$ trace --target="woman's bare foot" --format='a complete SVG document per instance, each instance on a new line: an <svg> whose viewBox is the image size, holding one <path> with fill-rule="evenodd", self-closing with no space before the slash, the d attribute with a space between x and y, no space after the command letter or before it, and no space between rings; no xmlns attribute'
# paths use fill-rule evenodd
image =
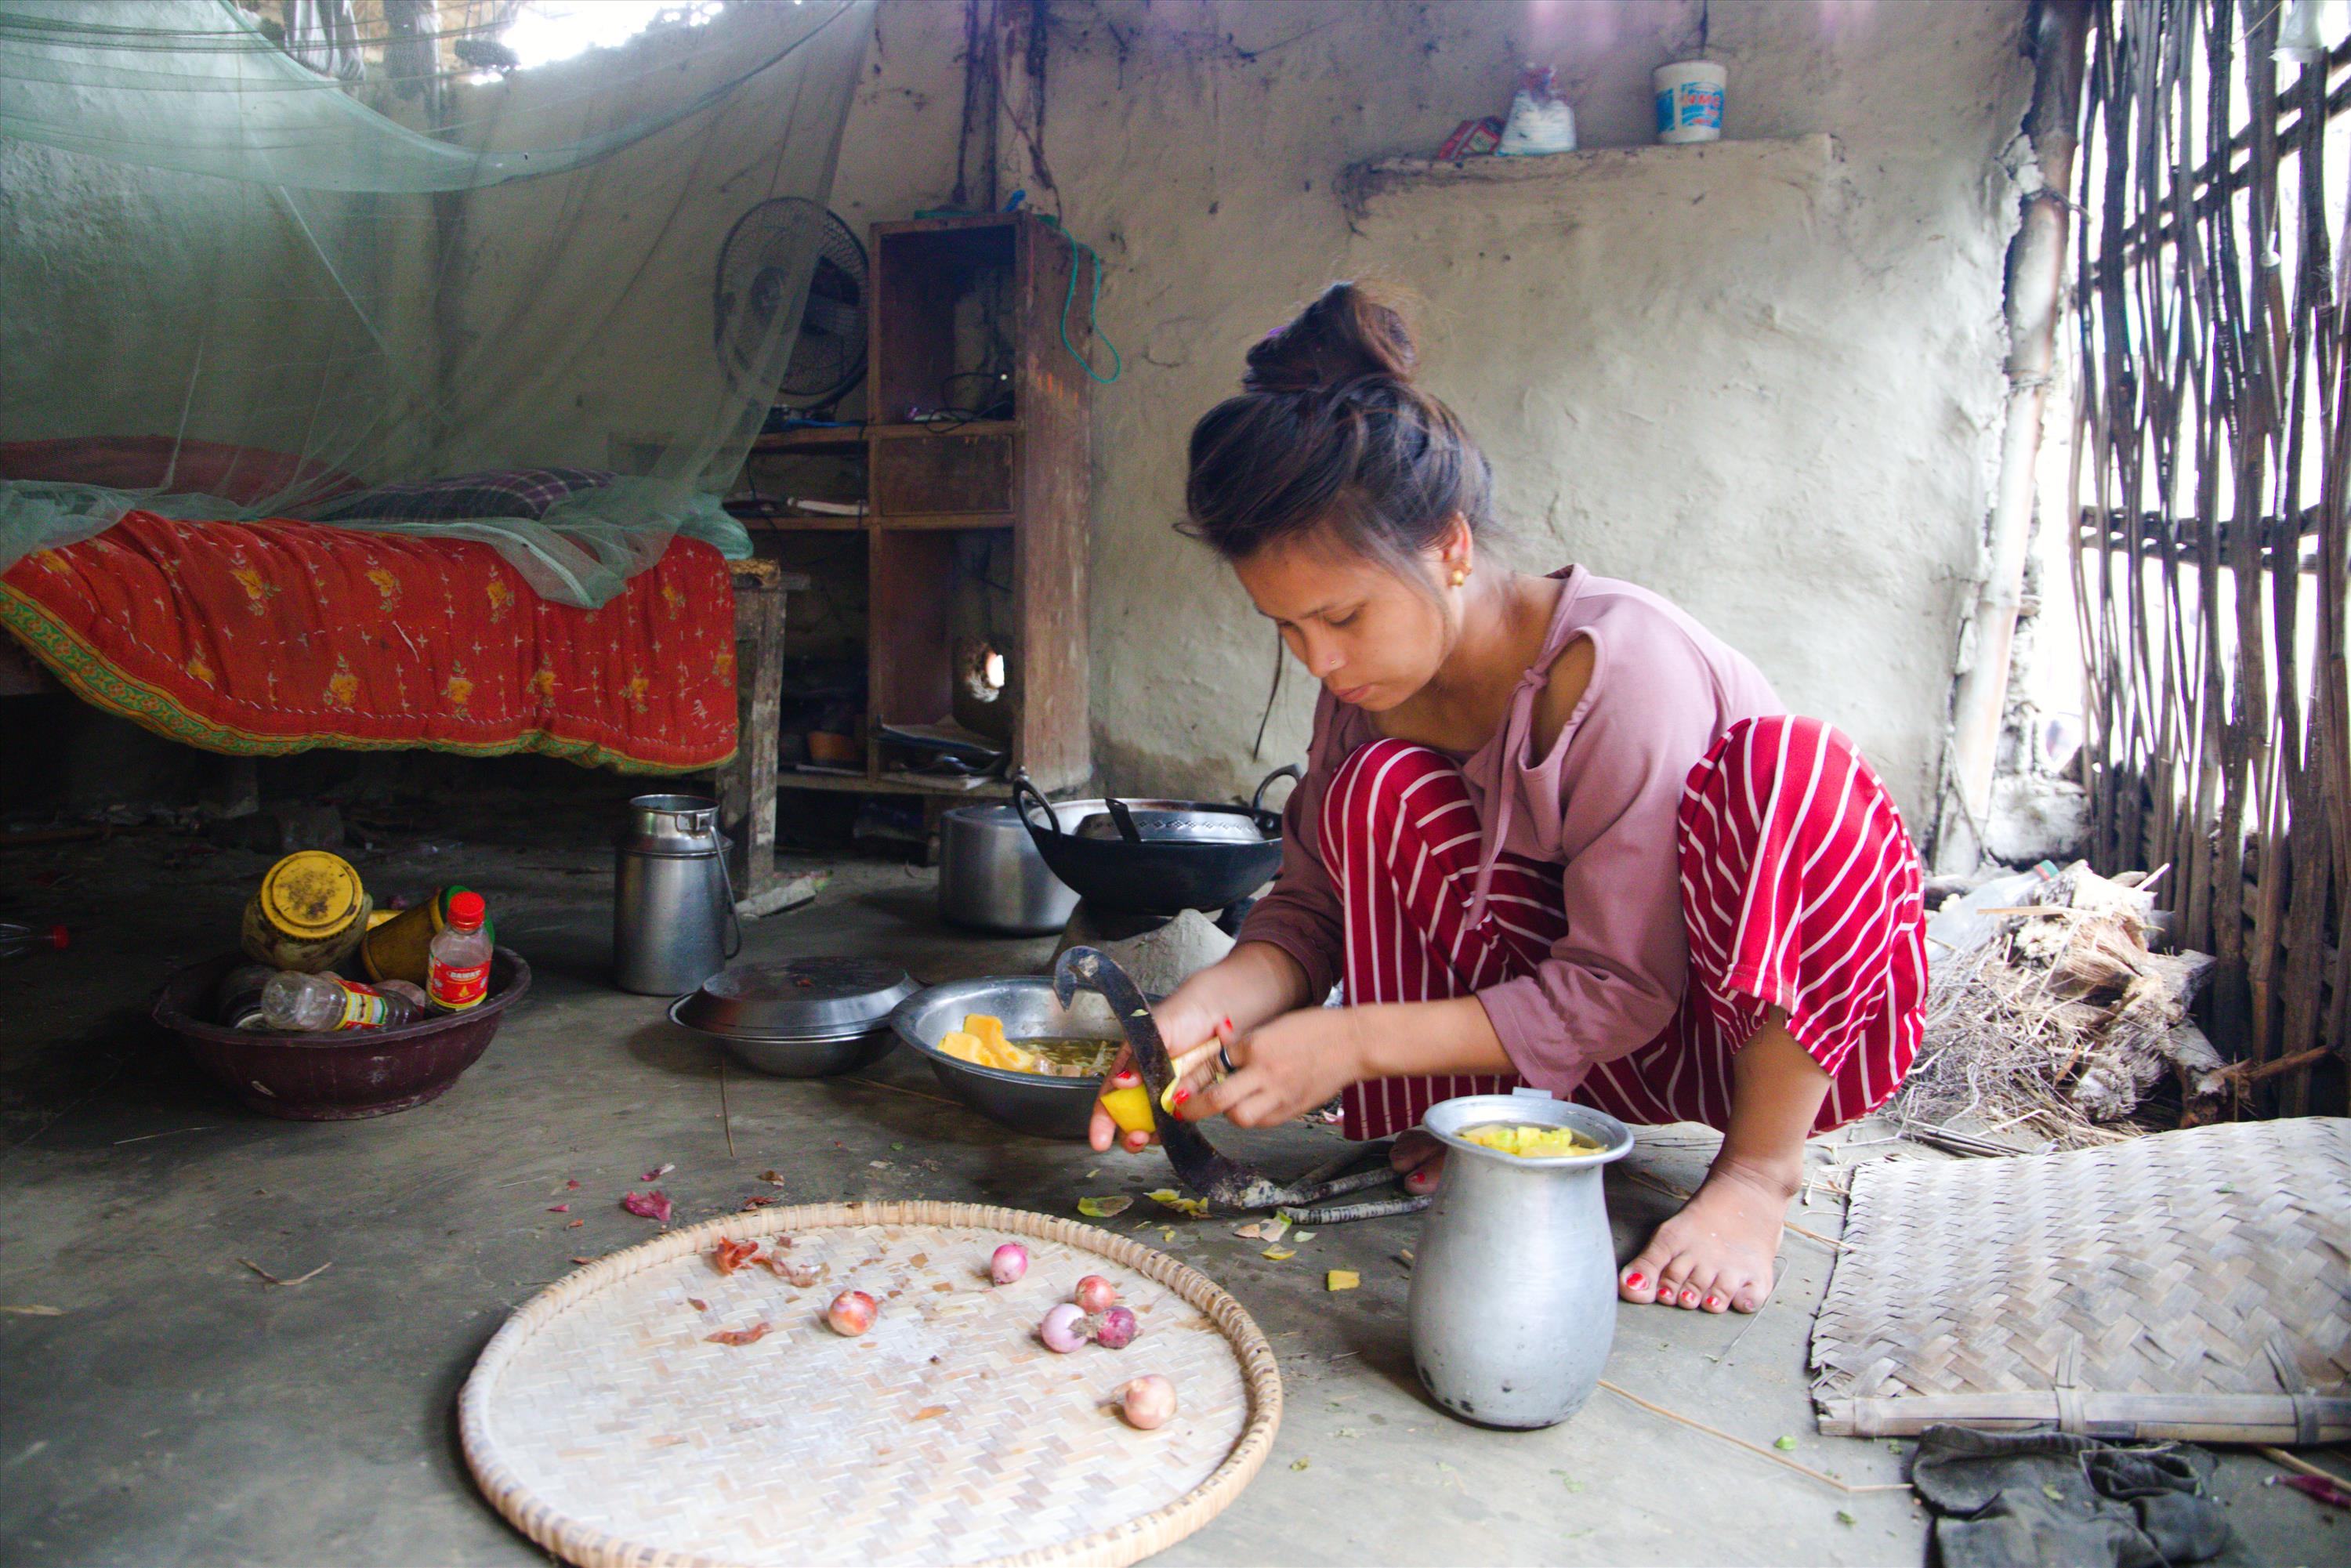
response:
<svg viewBox="0 0 2351 1568"><path fill-rule="evenodd" d="M1788 1205L1801 1178L1801 1163L1787 1174L1719 1159L1699 1188L1678 1213L1661 1224L1641 1253L1619 1273L1619 1298L1629 1302L1676 1305L1690 1310L1754 1312L1763 1305L1772 1287L1774 1261Z"/></svg>
<svg viewBox="0 0 2351 1568"><path fill-rule="evenodd" d="M1441 1174L1446 1154L1445 1145L1432 1134L1416 1127L1398 1134L1391 1147L1389 1156L1391 1167L1404 1177L1403 1186L1407 1193L1416 1197L1434 1192Z"/></svg>

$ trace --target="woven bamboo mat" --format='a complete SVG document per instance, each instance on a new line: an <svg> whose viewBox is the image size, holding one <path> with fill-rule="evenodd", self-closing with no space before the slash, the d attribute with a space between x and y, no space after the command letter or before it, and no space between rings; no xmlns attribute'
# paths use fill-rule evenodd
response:
<svg viewBox="0 0 2351 1568"><path fill-rule="evenodd" d="M2198 1127L2053 1156L1876 1163L1855 1173L1844 1242L1812 1338L1814 1394L1824 1434L1911 1435L1938 1421L2002 1429L2047 1425L2094 1435L2291 1445L2351 1439L2351 1120L2307 1118Z"/></svg>
<svg viewBox="0 0 2351 1568"><path fill-rule="evenodd" d="M1280 1419L1281 1387L1272 1351L1241 1306L1197 1271L1127 1239L1061 1218L978 1205L910 1202L771 1208L710 1221L607 1257L567 1278L517 1312L486 1347L459 1399L462 1446L484 1493L524 1534L568 1561L598 1568L784 1563L1130 1563L1192 1533L1239 1494L1265 1458ZM1087 1272L1107 1276L1142 1324L1131 1346L1053 1354L1034 1338L1038 1322ZM1178 1388L1179 1415L1156 1432L1131 1430L1104 1402L1127 1378L1166 1375ZM801 1289L756 1265L722 1276L709 1256L718 1237L752 1240L821 1277ZM836 1292L854 1287L883 1303L877 1327L855 1341L832 1333L820 1315ZM1025 1279L999 1289L986 1277L993 1249L1016 1239L1032 1256ZM767 1333L750 1344L713 1343L708 1334L767 1324Z"/></svg>

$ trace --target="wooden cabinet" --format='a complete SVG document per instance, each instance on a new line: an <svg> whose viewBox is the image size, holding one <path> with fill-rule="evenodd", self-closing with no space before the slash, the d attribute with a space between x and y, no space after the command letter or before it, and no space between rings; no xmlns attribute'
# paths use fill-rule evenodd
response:
<svg viewBox="0 0 2351 1568"><path fill-rule="evenodd" d="M1062 315L1071 295L1071 246L1055 228L1026 214L882 223L872 228L868 423L860 429L798 431L758 438L753 455L862 454L866 507L864 517L772 516L761 527L862 532L866 543L868 648L867 752L864 779L785 772L784 787L894 789L946 794L969 792L953 781L915 778L884 758L883 726L933 726L974 717L1008 747L1011 760L1050 790L1082 787L1091 776L1087 588L1090 514L1089 378L1074 356L1091 350L1083 306ZM989 648L1001 654L1006 683L990 708L973 673Z"/></svg>

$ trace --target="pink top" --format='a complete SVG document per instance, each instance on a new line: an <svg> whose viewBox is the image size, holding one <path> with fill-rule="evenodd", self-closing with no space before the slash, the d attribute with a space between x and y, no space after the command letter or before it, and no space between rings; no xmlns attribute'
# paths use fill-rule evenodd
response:
<svg viewBox="0 0 2351 1568"><path fill-rule="evenodd" d="M1565 585L1541 653L1513 693L1502 730L1461 763L1482 827L1480 863L1468 916L1481 918L1493 864L1502 852L1561 866L1569 929L1533 973L1485 989L1478 995L1520 1078L1559 1094L1573 1091L1594 1062L1617 1059L1649 1042L1667 1025L1680 1001L1688 963L1678 881L1677 810L1688 772L1736 721L1787 711L1757 667L1677 608L1636 585L1593 576L1579 565L1562 573ZM1306 777L1285 808L1285 857L1273 890L1247 916L1238 939L1279 946L1305 968L1311 995L1326 995L1341 973L1343 949L1341 904L1318 842L1323 798L1333 774L1353 750L1380 737L1370 716L1324 691L1318 704ZM1535 700L1558 656L1575 637L1590 638L1595 661L1589 684L1546 756L1530 756Z"/></svg>

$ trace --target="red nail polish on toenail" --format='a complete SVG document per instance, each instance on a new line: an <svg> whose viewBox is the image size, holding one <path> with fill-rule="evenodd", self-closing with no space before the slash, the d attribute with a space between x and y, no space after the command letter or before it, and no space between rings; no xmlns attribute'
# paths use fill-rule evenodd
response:
<svg viewBox="0 0 2351 1568"><path fill-rule="evenodd" d="M1706 1299L1705 1305L1708 1310L1715 1310L1719 1308L1721 1304L1719 1298L1710 1296Z"/></svg>
<svg viewBox="0 0 2351 1568"><path fill-rule="evenodd" d="M1697 1291L1687 1290L1681 1293L1681 1301L1687 1305L1695 1303L1698 1300Z"/></svg>
<svg viewBox="0 0 2351 1568"><path fill-rule="evenodd" d="M1627 1288L1636 1290L1641 1288L1645 1282L1645 1276L1637 1272L1626 1275L1625 1282Z"/></svg>

